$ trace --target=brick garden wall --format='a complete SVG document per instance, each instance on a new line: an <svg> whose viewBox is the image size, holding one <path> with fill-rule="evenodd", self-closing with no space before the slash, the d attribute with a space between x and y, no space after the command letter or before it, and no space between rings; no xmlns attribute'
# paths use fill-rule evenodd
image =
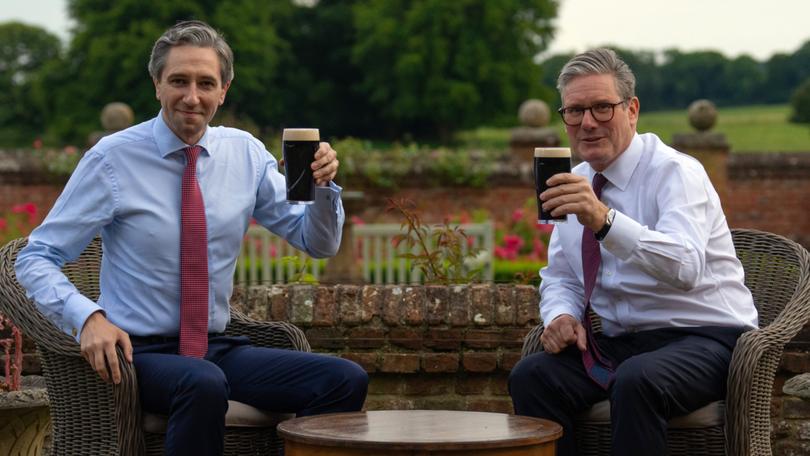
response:
<svg viewBox="0 0 810 456"><path fill-rule="evenodd" d="M512 408L506 388L507 373L519 359L523 336L539 322L537 290L532 286L510 285L417 286L372 286L337 285L333 286L280 286L237 289L231 303L255 318L291 321L304 331L314 351L330 353L358 362L370 374L371 380L369 397L366 404L368 409L443 409L511 412Z"/></svg>

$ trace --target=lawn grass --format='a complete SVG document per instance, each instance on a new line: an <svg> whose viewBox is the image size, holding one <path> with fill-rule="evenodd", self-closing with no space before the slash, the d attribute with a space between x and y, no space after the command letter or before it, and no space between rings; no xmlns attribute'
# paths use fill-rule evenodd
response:
<svg viewBox="0 0 810 456"><path fill-rule="evenodd" d="M718 120L712 131L724 133L734 153L757 152L810 152L810 125L791 123L787 120L790 114L790 106L786 105L759 105L719 109ZM637 130L641 132L654 132L666 142L671 142L673 134L694 131L688 124L686 109L678 110L646 112L642 109ZM499 148L508 148L510 129L485 127L459 133L458 138L462 147ZM550 127L558 131L564 145L568 145L568 140L562 123L555 117Z"/></svg>

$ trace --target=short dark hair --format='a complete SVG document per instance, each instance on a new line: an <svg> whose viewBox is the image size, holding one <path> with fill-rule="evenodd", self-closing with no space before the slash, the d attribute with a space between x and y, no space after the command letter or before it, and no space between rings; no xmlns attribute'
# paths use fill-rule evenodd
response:
<svg viewBox="0 0 810 456"><path fill-rule="evenodd" d="M211 48L215 51L219 58L222 83L224 85L230 83L234 76L233 63L234 57L231 49L220 33L204 22L195 20L180 22L168 29L155 43L152 50L148 66L149 73L153 79L160 80L170 49L175 46L188 45Z"/></svg>

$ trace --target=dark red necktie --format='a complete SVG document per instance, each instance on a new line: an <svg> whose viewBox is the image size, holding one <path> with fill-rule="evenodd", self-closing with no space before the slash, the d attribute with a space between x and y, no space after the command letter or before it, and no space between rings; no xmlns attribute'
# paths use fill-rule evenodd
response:
<svg viewBox="0 0 810 456"><path fill-rule="evenodd" d="M196 161L202 149L199 145L184 149L187 161L182 181L181 231L180 262L181 290L181 307L179 353L185 356L201 358L206 355L208 343L208 285L207 232L203 198L196 176Z"/></svg>
<svg viewBox="0 0 810 456"><path fill-rule="evenodd" d="M601 255L599 243L596 239L594 233L587 227L583 227L582 242L582 255L584 279L585 307L582 323L586 330L587 340L587 349L581 353L584 366L590 377L605 390L609 387L614 377L614 371L611 361L601 354L595 339L589 315L590 307L590 299L595 285L597 274L601 261ZM595 195L600 199L602 190L607 180L600 172L594 175L592 184Z"/></svg>

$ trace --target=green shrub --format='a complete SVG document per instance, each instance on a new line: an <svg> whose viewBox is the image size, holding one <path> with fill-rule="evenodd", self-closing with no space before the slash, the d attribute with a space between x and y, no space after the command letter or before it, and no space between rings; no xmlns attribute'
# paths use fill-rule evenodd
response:
<svg viewBox="0 0 810 456"><path fill-rule="evenodd" d="M791 101L792 112L790 120L795 123L810 123L810 77L796 88L791 97Z"/></svg>
<svg viewBox="0 0 810 456"><path fill-rule="evenodd" d="M537 286L540 283L539 270L546 265L546 262L540 262L528 260L515 260L511 261L496 261L494 265L494 283L510 283L529 284Z"/></svg>

